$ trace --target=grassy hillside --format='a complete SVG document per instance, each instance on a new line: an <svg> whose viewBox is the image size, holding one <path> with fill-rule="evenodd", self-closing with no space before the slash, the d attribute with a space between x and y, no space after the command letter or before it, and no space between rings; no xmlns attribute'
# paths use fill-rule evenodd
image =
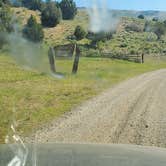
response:
<svg viewBox="0 0 166 166"><path fill-rule="evenodd" d="M156 17L162 15L162 19L166 18L166 12L148 11L139 12L137 11L118 11L114 10L116 11L112 11L113 14L119 21L116 32L112 39L106 42L100 42L100 49L103 51L108 51L113 54L118 55L124 55L139 54L143 52L146 54L160 54L165 53L166 47L166 35L162 37L162 40L158 41L156 35L152 32L144 32L145 22L146 24L146 19L139 19L136 17L140 14L144 14L146 16ZM44 42L50 45L50 44L54 46L57 45L63 45L70 42L67 39L68 36L73 34L74 30L77 25L81 25L84 29L88 29L88 15L86 9L79 9L77 15L74 20L63 20L60 24L53 28L44 28L45 37ZM40 13L38 12L32 11L25 8L13 8L14 11L17 17L19 17L23 25L31 14L37 17L38 22L40 22ZM126 26L135 26L140 31L130 30L126 30ZM79 43L87 44L90 42L88 39L84 39ZM83 55L85 55L86 50L82 49ZM129 17L123 17L127 15ZM87 51L90 52L90 50Z"/></svg>
<svg viewBox="0 0 166 166"><path fill-rule="evenodd" d="M54 45L58 45L64 43L62 44L68 43L68 40L66 40L66 37L73 34L74 31L76 26L79 25L80 25L86 29L87 29L88 25L88 15L86 11L84 10L78 10L78 14L76 16L74 20L62 20L60 24L59 23L56 27L50 28L44 28L45 38L45 43ZM24 25L31 14L35 16L37 19L39 23L40 21L40 12L38 12L26 9L27 8L13 8L13 10L16 15L16 17L18 17L21 23Z"/></svg>
<svg viewBox="0 0 166 166"><path fill-rule="evenodd" d="M113 13L111 14L117 17L125 17L123 16L128 17L133 17L135 18L139 15L144 15L147 19L151 19L155 17L156 17L160 19L165 20L166 18L166 12L164 11L156 11L152 10L146 11L142 11L126 10L112 10L111 12Z"/></svg>

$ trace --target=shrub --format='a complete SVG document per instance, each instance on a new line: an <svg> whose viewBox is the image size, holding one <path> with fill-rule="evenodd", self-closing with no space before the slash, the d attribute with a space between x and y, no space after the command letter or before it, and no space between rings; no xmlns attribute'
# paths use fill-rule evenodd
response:
<svg viewBox="0 0 166 166"><path fill-rule="evenodd" d="M140 19L144 19L145 18L144 15L141 14L137 17Z"/></svg>
<svg viewBox="0 0 166 166"><path fill-rule="evenodd" d="M7 6L2 6L0 9L0 48L2 48L5 43L6 45L7 41L6 36L7 34L12 32L14 30L13 25L12 14L10 8Z"/></svg>
<svg viewBox="0 0 166 166"><path fill-rule="evenodd" d="M75 36L77 40L83 40L81 39L85 38L86 34L86 32L81 26L77 26L75 29L74 36Z"/></svg>
<svg viewBox="0 0 166 166"><path fill-rule="evenodd" d="M96 48L97 43L100 41L104 42L108 40L112 39L112 32L100 32L98 33L88 32L87 38L91 40L91 46L95 46Z"/></svg>
<svg viewBox="0 0 166 166"><path fill-rule="evenodd" d="M6 34L5 33L1 33L0 31L0 49L2 49L5 44L7 44Z"/></svg>
<svg viewBox="0 0 166 166"><path fill-rule="evenodd" d="M149 31L150 27L150 25L148 21L146 21L144 27L144 32L145 32Z"/></svg>
<svg viewBox="0 0 166 166"><path fill-rule="evenodd" d="M101 55L99 51L94 49L89 49L86 53L85 57L86 56L87 57L101 57Z"/></svg>
<svg viewBox="0 0 166 166"><path fill-rule="evenodd" d="M46 6L43 10L41 14L41 21L43 26L49 27L53 27L60 23L60 22L62 15L60 8L58 8L54 2L48 2L46 5Z"/></svg>
<svg viewBox="0 0 166 166"><path fill-rule="evenodd" d="M165 25L166 27L166 20L163 21L163 22Z"/></svg>
<svg viewBox="0 0 166 166"><path fill-rule="evenodd" d="M128 46L127 43L121 43L120 46L122 48L126 48Z"/></svg>
<svg viewBox="0 0 166 166"><path fill-rule="evenodd" d="M164 24L165 23L157 22L154 28L154 32L157 36L158 40L160 40L162 35L164 35L166 32L166 28Z"/></svg>
<svg viewBox="0 0 166 166"><path fill-rule="evenodd" d="M0 8L0 32L5 32L3 31L8 32L9 32L13 31L13 25L12 14L10 8L6 6L2 6L4 7Z"/></svg>
<svg viewBox="0 0 166 166"><path fill-rule="evenodd" d="M159 21L159 18L157 17L155 17L151 20L157 22Z"/></svg>
<svg viewBox="0 0 166 166"><path fill-rule="evenodd" d="M61 9L62 13L62 14L63 19L70 20L68 19L73 19L77 13L77 9L76 4L73 0L62 0L59 5Z"/></svg>
<svg viewBox="0 0 166 166"><path fill-rule="evenodd" d="M138 25L136 23L132 23L128 25L125 27L125 30L129 32L130 31L138 32L142 32L142 28Z"/></svg>
<svg viewBox="0 0 166 166"><path fill-rule="evenodd" d="M44 34L42 26L39 24L37 22L35 17L31 15L31 16L28 20L26 26L25 24L25 28L23 30L23 36L29 40L35 42L41 42L43 40L44 36Z"/></svg>

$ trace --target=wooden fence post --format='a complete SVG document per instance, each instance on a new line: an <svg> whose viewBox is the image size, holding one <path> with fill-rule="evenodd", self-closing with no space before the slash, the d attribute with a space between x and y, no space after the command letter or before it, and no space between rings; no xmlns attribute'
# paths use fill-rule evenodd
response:
<svg viewBox="0 0 166 166"><path fill-rule="evenodd" d="M144 63L144 53L142 53L141 56L141 63Z"/></svg>
<svg viewBox="0 0 166 166"><path fill-rule="evenodd" d="M48 53L48 57L50 65L51 72L56 73L55 61L54 56L55 58L55 52L53 47L50 47Z"/></svg>
<svg viewBox="0 0 166 166"><path fill-rule="evenodd" d="M75 56L72 70L72 74L76 74L78 70L79 60L80 54L80 50L78 46L77 45L76 43L75 45Z"/></svg>

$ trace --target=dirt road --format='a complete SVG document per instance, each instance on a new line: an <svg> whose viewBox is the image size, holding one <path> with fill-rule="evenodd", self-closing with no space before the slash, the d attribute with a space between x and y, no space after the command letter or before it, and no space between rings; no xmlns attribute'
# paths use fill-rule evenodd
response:
<svg viewBox="0 0 166 166"><path fill-rule="evenodd" d="M58 119L53 122L49 126L44 128L37 132L37 140L40 142L64 142L105 143L118 143L131 144L146 145L162 147L166 147L166 69L156 71L147 73L131 79L124 82L120 84L113 88L109 89L98 96L84 103L80 106L69 113Z"/></svg>

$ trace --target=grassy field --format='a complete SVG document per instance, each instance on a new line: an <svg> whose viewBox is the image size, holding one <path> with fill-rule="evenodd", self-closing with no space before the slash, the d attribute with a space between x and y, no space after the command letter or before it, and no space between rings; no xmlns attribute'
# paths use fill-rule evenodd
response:
<svg viewBox="0 0 166 166"><path fill-rule="evenodd" d="M12 112L15 108L15 119L17 120L18 130L25 134L31 133L35 129L39 126L50 121L68 111L72 108L89 98L99 93L105 89L114 85L124 80L142 73L162 68L166 68L166 61L153 59L154 58L146 59L146 64L139 64L125 61L97 58L80 58L80 64L78 74L74 76L70 74L72 66L72 60L57 60L57 71L63 73L65 77L62 79L53 78L49 76L35 72L30 71L26 71L21 68L7 55L1 54L0 57L0 128L0 143L4 141L5 136L9 131L9 127L13 119L13 114Z"/></svg>

